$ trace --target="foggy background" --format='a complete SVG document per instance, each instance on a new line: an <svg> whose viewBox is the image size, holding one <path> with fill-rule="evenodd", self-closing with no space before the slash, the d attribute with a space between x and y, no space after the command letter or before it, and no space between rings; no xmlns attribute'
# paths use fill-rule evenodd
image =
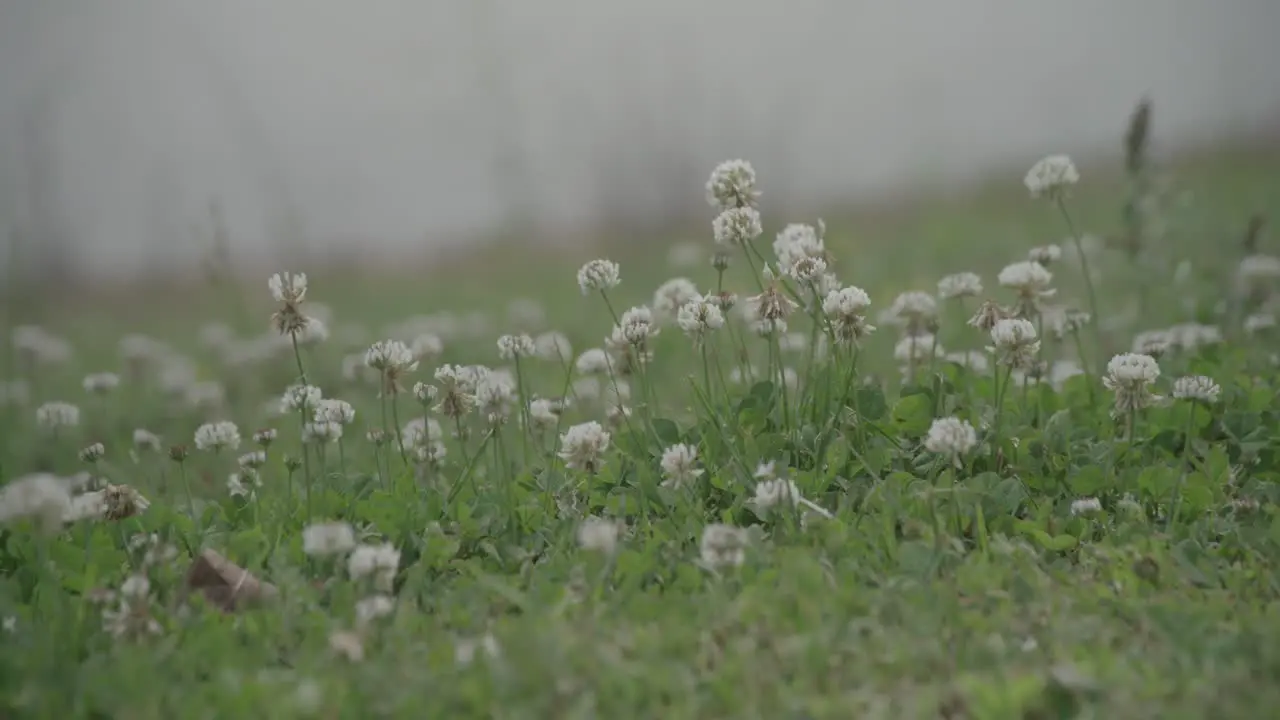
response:
<svg viewBox="0 0 1280 720"><path fill-rule="evenodd" d="M716 161L743 156L757 165L769 211L791 213L918 185L957 181L1008 165L1020 167L1049 152L1114 151L1132 104L1144 93L1153 97L1159 148L1210 142L1273 124L1280 106L1280 2L1265 0L1076 0L1070 3L993 0L215 0L0 0L0 231L22 239L21 252L0 261L115 275L192 265L209 252L210 202L220 203L236 261L303 253L313 262L354 247L388 258L504 231L549 237L562 232L645 226L704 215L702 183Z"/></svg>

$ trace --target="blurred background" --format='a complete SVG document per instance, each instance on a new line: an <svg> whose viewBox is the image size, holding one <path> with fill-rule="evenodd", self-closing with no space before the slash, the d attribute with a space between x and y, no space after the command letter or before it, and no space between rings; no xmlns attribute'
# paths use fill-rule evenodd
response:
<svg viewBox="0 0 1280 720"><path fill-rule="evenodd" d="M77 274L112 279L196 268L218 235L235 264L296 260L312 265L358 256L373 263L429 259L437 250L499 236L541 241L661 230L681 222L710 222L701 187L710 169L723 158L747 157L760 173L770 224L847 203L960 184L1002 172L1015 188L1028 164L1050 151L1072 153L1088 179L1090 157L1117 152L1126 117L1140 96L1155 100L1159 152L1234 142L1280 128L1280 2L1269 0L1087 0L1038 4L1023 0L429 0L3 0L0 4L0 224L9 245L1 263L30 277Z"/></svg>

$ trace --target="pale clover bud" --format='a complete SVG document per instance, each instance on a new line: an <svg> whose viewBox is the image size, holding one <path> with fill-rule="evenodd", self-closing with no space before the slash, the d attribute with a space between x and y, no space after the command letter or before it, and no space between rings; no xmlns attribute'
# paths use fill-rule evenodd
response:
<svg viewBox="0 0 1280 720"><path fill-rule="evenodd" d="M756 173L749 162L738 158L720 163L712 172L706 184L706 199L711 206L723 209L753 207L760 196L756 188Z"/></svg>
<svg viewBox="0 0 1280 720"><path fill-rule="evenodd" d="M1218 400L1221 392L1220 386L1211 378L1204 376L1185 376L1177 379L1174 384L1172 394L1174 398L1188 400L1209 405L1215 404Z"/></svg>
<svg viewBox="0 0 1280 720"><path fill-rule="evenodd" d="M497 343L500 359L510 360L533 355L536 349L532 337L526 334L504 335L498 339Z"/></svg>
<svg viewBox="0 0 1280 720"><path fill-rule="evenodd" d="M959 458L972 450L977 443L977 437L975 429L965 420L954 417L945 417L934 420L924 441L925 448L930 452L948 457L959 466Z"/></svg>
<svg viewBox="0 0 1280 720"><path fill-rule="evenodd" d="M1024 177L1024 183L1033 198L1046 197L1053 199L1063 196L1070 187L1078 183L1080 176L1071 159L1067 155L1059 154L1045 157L1033 165Z"/></svg>
<svg viewBox="0 0 1280 720"><path fill-rule="evenodd" d="M660 462L661 471L664 478L663 485L670 487L681 487L693 482L705 472L697 466L697 450L695 446L684 444L676 444L665 449Z"/></svg>
<svg viewBox="0 0 1280 720"><path fill-rule="evenodd" d="M715 217L712 223L713 237L716 244L724 247L746 245L764 233L760 213L750 206L742 208L732 208L725 210Z"/></svg>
<svg viewBox="0 0 1280 720"><path fill-rule="evenodd" d="M971 272L960 272L943 277L938 283L938 298L944 300L978 296L984 291L980 276Z"/></svg>
<svg viewBox="0 0 1280 720"><path fill-rule="evenodd" d="M578 284L583 295L596 291L605 291L620 285L620 269L617 263L606 259L597 259L588 262L581 267L577 275Z"/></svg>

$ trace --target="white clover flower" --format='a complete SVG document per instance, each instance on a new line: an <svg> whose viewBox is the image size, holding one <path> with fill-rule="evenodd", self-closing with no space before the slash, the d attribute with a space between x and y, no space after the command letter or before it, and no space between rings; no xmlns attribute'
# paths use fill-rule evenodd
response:
<svg viewBox="0 0 1280 720"><path fill-rule="evenodd" d="M745 246L763 233L763 228L760 213L754 208L748 207L726 209L714 218L712 223L713 237L715 243L721 247L740 246Z"/></svg>
<svg viewBox="0 0 1280 720"><path fill-rule="evenodd" d="M912 335L931 332L935 325L938 311L936 301L931 294L919 291L908 291L898 295L885 316L894 324L903 326L907 334Z"/></svg>
<svg viewBox="0 0 1280 720"><path fill-rule="evenodd" d="M1045 157L1033 165L1024 178L1024 183L1033 198L1045 197L1054 198L1064 195L1068 189L1079 181L1080 177L1071 159L1066 155L1059 154Z"/></svg>
<svg viewBox="0 0 1280 720"><path fill-rule="evenodd" d="M255 443L265 448L269 446L277 437L277 430L270 428L266 428L255 431L252 437Z"/></svg>
<svg viewBox="0 0 1280 720"><path fill-rule="evenodd" d="M731 526L720 524L708 524L704 529L700 544L700 554L702 562L711 569L741 566L745 560L746 550L749 540L745 530Z"/></svg>
<svg viewBox="0 0 1280 720"><path fill-rule="evenodd" d="M500 359L510 360L533 355L536 350L533 338L526 334L504 335L498 339L497 343Z"/></svg>
<svg viewBox="0 0 1280 720"><path fill-rule="evenodd" d="M1243 323L1243 328L1247 334L1253 335L1276 328L1277 320L1274 314L1268 313L1255 313L1246 317Z"/></svg>
<svg viewBox="0 0 1280 720"><path fill-rule="evenodd" d="M609 447L611 436L598 422L591 421L570 427L561 435L559 456L569 469L593 473L599 469L603 462L603 456Z"/></svg>
<svg viewBox="0 0 1280 720"><path fill-rule="evenodd" d="M583 296L594 291L606 291L619 285L621 281L619 264L606 259L597 259L588 262L581 267L577 274L577 280Z"/></svg>
<svg viewBox="0 0 1280 720"><path fill-rule="evenodd" d="M436 386L420 381L415 383L412 390L413 394L418 401L425 406L429 406L435 402L439 394L439 390Z"/></svg>
<svg viewBox="0 0 1280 720"><path fill-rule="evenodd" d="M533 399L529 404L529 419L533 426L541 428L553 427L558 424L561 410L561 404L546 398Z"/></svg>
<svg viewBox="0 0 1280 720"><path fill-rule="evenodd" d="M962 272L944 276L938 283L938 298L944 300L978 296L984 291L980 276L971 272Z"/></svg>
<svg viewBox="0 0 1280 720"><path fill-rule="evenodd" d="M105 394L110 392L118 387L120 383L120 377L114 373L106 372L87 375L83 380L82 384L85 391L94 394Z"/></svg>
<svg viewBox="0 0 1280 720"><path fill-rule="evenodd" d="M363 626L373 621L391 614L395 608L395 600L387 595L377 594L362 599L356 603L355 610L356 622L358 626Z"/></svg>
<svg viewBox="0 0 1280 720"><path fill-rule="evenodd" d="M307 443L322 444L336 442L343 437L343 425L337 422L323 421L313 421L305 424L302 429L302 442Z"/></svg>
<svg viewBox="0 0 1280 720"><path fill-rule="evenodd" d="M707 334L723 327L726 322L717 297L708 295L696 298L682 306L677 314L677 324L685 334L696 339L701 339Z"/></svg>
<svg viewBox="0 0 1280 720"><path fill-rule="evenodd" d="M821 258L806 258L798 259L794 264L782 268L783 275L792 279L803 286L817 289L829 275L826 261Z"/></svg>
<svg viewBox="0 0 1280 720"><path fill-rule="evenodd" d="M1222 389L1213 379L1206 376L1185 376L1177 379L1174 384L1172 394L1174 398L1195 401L1207 404L1215 404L1218 400Z"/></svg>
<svg viewBox="0 0 1280 720"><path fill-rule="evenodd" d="M158 451L162 445L161 440L158 436L151 432L141 428L133 430L133 444L135 448L139 450Z"/></svg>
<svg viewBox="0 0 1280 720"><path fill-rule="evenodd" d="M39 473L21 477L0 487L0 524L7 524L20 519L31 518L45 531L57 530L70 510L72 505L69 485L59 477L46 473Z"/></svg>
<svg viewBox="0 0 1280 720"><path fill-rule="evenodd" d="M298 304L304 300L307 290L307 277L305 273L293 273L284 272L274 274L269 278L268 285L274 300L281 303Z"/></svg>
<svg viewBox="0 0 1280 720"><path fill-rule="evenodd" d="M515 398L515 383L505 375L494 372L484 376L478 383L475 395L478 408L491 424L501 424L510 416L512 404Z"/></svg>
<svg viewBox="0 0 1280 720"><path fill-rule="evenodd" d="M823 301L822 310L830 323L837 341L847 344L855 343L875 330L875 326L868 323L866 316L872 302L865 291L854 286L851 286L829 292Z"/></svg>
<svg viewBox="0 0 1280 720"><path fill-rule="evenodd" d="M280 400L280 413L299 412L308 412L314 410L322 398L322 391L318 386L297 384L287 387Z"/></svg>
<svg viewBox="0 0 1280 720"><path fill-rule="evenodd" d="M605 520L595 516L588 516L579 526L577 534L578 543L583 549L602 553L606 555L611 555L615 552L621 529L620 524L614 521Z"/></svg>
<svg viewBox="0 0 1280 720"><path fill-rule="evenodd" d="M402 428L401 436L406 448L420 447L439 442L443 439L443 431L438 421L433 418L416 418L411 420Z"/></svg>
<svg viewBox="0 0 1280 720"><path fill-rule="evenodd" d="M766 514L776 506L783 504L795 507L802 500L800 492L794 482L788 479L780 478L774 478L757 482L754 491L753 503L756 508Z"/></svg>
<svg viewBox="0 0 1280 720"><path fill-rule="evenodd" d="M359 581L368 578L372 578L376 589L390 593L400 559L400 552L391 544L372 545L362 544L355 547L348 559L348 574L353 581Z"/></svg>
<svg viewBox="0 0 1280 720"><path fill-rule="evenodd" d="M1038 308L1040 299L1052 296L1055 290L1050 287L1053 278L1052 274L1040 263L1032 261L1024 261L1009 264L999 272L997 280L1000 285L1014 290L1018 294L1020 307L1028 314Z"/></svg>
<svg viewBox="0 0 1280 720"><path fill-rule="evenodd" d="M80 421L80 410L77 406L65 402L56 401L43 404L36 409L35 415L37 424L46 429L55 430L60 428L77 426Z"/></svg>
<svg viewBox="0 0 1280 720"><path fill-rule="evenodd" d="M592 348L585 351L576 359L575 366L577 372L587 375L607 374L610 370L610 362L609 357L605 350L598 348Z"/></svg>
<svg viewBox="0 0 1280 720"><path fill-rule="evenodd" d="M652 307L654 312L667 317L674 316L682 306L701 297L696 285L687 278L677 277L668 280L658 287L654 294Z"/></svg>
<svg viewBox="0 0 1280 720"><path fill-rule="evenodd" d="M756 190L756 173L749 162L739 159L723 161L714 168L706 185L706 199L711 206L723 209L755 206L760 193Z"/></svg>
<svg viewBox="0 0 1280 720"><path fill-rule="evenodd" d="M353 550L356 546L356 541L354 529L349 523L338 521L312 524L304 528L302 535L303 543L303 552L309 556L316 557L325 557L344 554Z"/></svg>
<svg viewBox="0 0 1280 720"><path fill-rule="evenodd" d="M195 431L194 440L197 449L219 452L224 449L233 450L238 449L241 442L241 438L238 427L234 423L227 421L203 424Z"/></svg>
<svg viewBox="0 0 1280 720"><path fill-rule="evenodd" d="M568 338L562 333L554 331L546 331L534 338L535 354L539 359L556 362L567 362L573 355L572 345Z"/></svg>
<svg viewBox="0 0 1280 720"><path fill-rule="evenodd" d="M794 267L798 262L806 258L826 260L826 250L824 242L818 229L808 224L792 223L786 226L777 235L773 244L773 249L779 267L787 271Z"/></svg>
<svg viewBox="0 0 1280 720"><path fill-rule="evenodd" d="M1033 364L1039 353L1041 345L1038 339L1035 327L1030 321L1022 318L1007 318L997 321L991 331L993 349L1001 363L1013 368L1025 370Z"/></svg>
<svg viewBox="0 0 1280 720"><path fill-rule="evenodd" d="M705 472L697 466L697 448L691 445L683 444L675 444L665 449L661 457L660 466L662 474L664 478L663 485L670 487L681 487L694 482Z"/></svg>
<svg viewBox="0 0 1280 720"><path fill-rule="evenodd" d="M1054 243L1049 245L1032 248L1028 253L1028 260L1039 264L1046 267L1061 259L1062 252L1060 247Z"/></svg>
<svg viewBox="0 0 1280 720"><path fill-rule="evenodd" d="M946 353L941 344L937 342L936 336L929 334L921 335L908 335L900 339L895 346L894 356L897 361L905 365L915 364L933 357L944 357Z"/></svg>
<svg viewBox="0 0 1280 720"><path fill-rule="evenodd" d="M1088 515L1098 513L1102 511L1101 501L1094 497L1086 497L1072 501L1070 508L1070 515L1075 516Z"/></svg>
<svg viewBox="0 0 1280 720"><path fill-rule="evenodd" d="M386 374L409 372L417 369L418 362L410 348L398 340L391 339L374 342L366 352L364 358L365 365L370 368Z"/></svg>
<svg viewBox="0 0 1280 720"><path fill-rule="evenodd" d="M355 419L355 409L345 401L337 399L321 399L315 405L313 419L317 422L323 422L336 423L342 425L350 425Z"/></svg>
<svg viewBox="0 0 1280 720"><path fill-rule="evenodd" d="M958 464L959 458L972 450L977 445L977 435L975 430L968 421L954 417L943 417L933 421L924 442L925 448L930 452L949 457Z"/></svg>
<svg viewBox="0 0 1280 720"><path fill-rule="evenodd" d="M1127 414L1148 407L1159 398L1150 392L1149 387L1160 376L1160 368L1155 359L1149 355L1125 353L1113 357L1108 363L1107 373L1103 378L1104 386L1115 393L1115 414L1120 415Z"/></svg>
<svg viewBox="0 0 1280 720"><path fill-rule="evenodd" d="M237 463L239 467L256 470L264 466L267 460L267 456L265 451L259 450L243 454L238 458Z"/></svg>
<svg viewBox="0 0 1280 720"><path fill-rule="evenodd" d="M444 349L443 342L439 336L433 333L421 333L414 338L410 346L411 353L416 359L421 360L437 357L442 354Z"/></svg>
<svg viewBox="0 0 1280 720"><path fill-rule="evenodd" d="M640 354L643 362L648 351L649 341L660 332L654 321L651 310L644 306L635 306L624 312L605 344L616 351L632 348Z"/></svg>

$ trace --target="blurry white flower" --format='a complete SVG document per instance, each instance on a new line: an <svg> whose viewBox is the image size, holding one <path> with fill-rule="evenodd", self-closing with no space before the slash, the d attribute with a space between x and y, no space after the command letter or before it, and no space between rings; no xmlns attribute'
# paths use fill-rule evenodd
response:
<svg viewBox="0 0 1280 720"><path fill-rule="evenodd" d="M572 358L572 345L569 340L564 334L554 331L546 331L534 338L536 356L543 360L555 362L566 362Z"/></svg>
<svg viewBox="0 0 1280 720"><path fill-rule="evenodd" d="M745 560L748 537L745 530L722 524L708 524L704 529L700 544L701 561L710 568L735 567L742 565Z"/></svg>
<svg viewBox="0 0 1280 720"><path fill-rule="evenodd" d="M1208 404L1213 404L1217 402L1220 396L1221 388L1213 379L1206 376L1185 376L1177 379L1174 384L1172 394L1174 398L1196 401Z"/></svg>
<svg viewBox="0 0 1280 720"><path fill-rule="evenodd" d="M280 413L297 412L308 412L313 410L321 400L322 392L319 387L311 385L292 385L285 390L280 399Z"/></svg>
<svg viewBox="0 0 1280 720"><path fill-rule="evenodd" d="M80 410L77 406L64 402L55 401L46 403L37 408L35 415L37 424L44 428L53 430L66 427L74 427L80 423Z"/></svg>
<svg viewBox="0 0 1280 720"><path fill-rule="evenodd" d="M1080 178L1078 172L1070 158L1066 155L1057 154L1045 157L1033 165L1024 178L1024 182L1032 197L1037 198L1046 196L1052 199L1064 195L1069 187L1077 183Z"/></svg>
<svg viewBox="0 0 1280 720"><path fill-rule="evenodd" d="M655 290L652 307L655 313L666 316L674 316L682 306L699 298L700 294L695 284L686 278L678 277L667 280Z"/></svg>
<svg viewBox="0 0 1280 720"><path fill-rule="evenodd" d="M760 194L756 189L756 173L749 162L739 159L723 161L714 168L706 185L706 196L709 204L720 209L738 208L754 206Z"/></svg>
<svg viewBox="0 0 1280 720"><path fill-rule="evenodd" d="M560 404L550 399L540 398L530 401L529 406L529 418L533 426L540 428L554 427L559 421Z"/></svg>
<svg viewBox="0 0 1280 720"><path fill-rule="evenodd" d="M193 383L187 387L183 394L183 398L187 405L195 409L206 408L215 408L221 406L225 399L225 389L220 382L212 381L202 381Z"/></svg>
<svg viewBox="0 0 1280 720"><path fill-rule="evenodd" d="M305 297L307 289L307 277L305 273L292 273L285 272L274 274L269 278L268 285L274 300L281 303L296 304L302 302Z"/></svg>
<svg viewBox="0 0 1280 720"><path fill-rule="evenodd" d="M117 388L120 383L120 377L114 373L105 372L87 375L82 382L85 391L94 394L105 394Z"/></svg>
<svg viewBox="0 0 1280 720"><path fill-rule="evenodd" d="M1070 514L1074 516L1087 515L1097 513L1102 511L1102 507L1100 501L1094 497L1086 497L1072 501L1070 508Z"/></svg>
<svg viewBox="0 0 1280 720"><path fill-rule="evenodd" d="M1142 332L1135 336L1132 345L1133 353L1143 354L1158 357L1167 351L1173 344L1174 339L1167 330L1151 330Z"/></svg>
<svg viewBox="0 0 1280 720"><path fill-rule="evenodd" d="M766 514L776 506L780 504L795 506L800 502L801 496L794 482L788 479L780 478L774 478L757 482L754 491L753 505L760 511Z"/></svg>
<svg viewBox="0 0 1280 720"><path fill-rule="evenodd" d="M940 357L945 356L945 351L934 335L928 334L921 335L908 335L899 340L895 346L894 356L897 361L905 365L915 364L933 357Z"/></svg>
<svg viewBox="0 0 1280 720"><path fill-rule="evenodd" d="M1275 315L1268 313L1255 313L1246 317L1243 323L1243 328L1247 334L1255 334L1275 328L1277 324Z"/></svg>
<svg viewBox="0 0 1280 720"><path fill-rule="evenodd" d="M510 360L533 355L536 349L533 338L526 334L504 335L498 339L497 343L500 359Z"/></svg>
<svg viewBox="0 0 1280 720"><path fill-rule="evenodd" d="M499 657L500 653L499 645L493 635L487 633L480 637L458 640L455 649L455 662L459 665L464 667L473 663L477 655L481 655L486 658L493 659Z"/></svg>
<svg viewBox="0 0 1280 720"><path fill-rule="evenodd" d="M577 536L579 545L584 549L592 551L597 551L610 556L615 552L621 528L617 522L602 519L595 516L588 516L579 526Z"/></svg>
<svg viewBox="0 0 1280 720"><path fill-rule="evenodd" d="M924 442L925 448L930 452L949 457L959 465L959 458L973 449L977 443L976 431L968 421L954 417L943 417L933 421Z"/></svg>
<svg viewBox="0 0 1280 720"><path fill-rule="evenodd" d="M593 473L599 469L603 462L603 455L609 446L611 435L597 422L591 421L570 427L561 435L559 456L569 469Z"/></svg>
<svg viewBox="0 0 1280 720"><path fill-rule="evenodd" d="M824 242L818 229L808 224L792 223L786 226L777 235L773 244L773 250L777 260L777 266L787 273L804 258L816 259L825 261L827 256Z"/></svg>
<svg viewBox="0 0 1280 720"><path fill-rule="evenodd" d="M383 393L395 394L400 391L399 379L403 375L416 370L420 364L412 352L404 343L393 339L374 342L365 353L365 365L380 372L383 383Z"/></svg>
<svg viewBox="0 0 1280 720"><path fill-rule="evenodd" d="M325 342L330 338L330 333L327 325L322 321L313 316L307 316L295 336L297 343L301 346L311 346L320 344Z"/></svg>
<svg viewBox="0 0 1280 720"><path fill-rule="evenodd" d="M243 454L238 458L237 463L239 467L256 470L264 466L267 460L267 456L265 451L260 450L253 451Z"/></svg>
<svg viewBox="0 0 1280 720"><path fill-rule="evenodd" d="M105 447L103 443L94 443L80 450L79 456L82 461L88 463L95 463L105 457Z"/></svg>
<svg viewBox="0 0 1280 720"><path fill-rule="evenodd" d="M315 421L304 424L302 431L302 439L304 443L324 444L338 441L343 436L343 425L337 422L323 421Z"/></svg>
<svg viewBox="0 0 1280 720"><path fill-rule="evenodd" d="M652 312L646 306L635 306L624 312L606 342L608 347L616 351L622 351L628 348L634 349L639 355L642 362L646 359L650 339L658 334L659 330L653 321Z"/></svg>
<svg viewBox="0 0 1280 720"><path fill-rule="evenodd" d="M133 435L133 446L139 450L158 451L161 446L161 439L156 435L147 430L139 428L134 430Z"/></svg>
<svg viewBox="0 0 1280 720"><path fill-rule="evenodd" d="M414 384L412 392L418 402L426 406L433 404L436 400L440 391L436 386L420 381Z"/></svg>
<svg viewBox="0 0 1280 720"><path fill-rule="evenodd" d="M238 428L234 423L227 421L203 424L195 431L194 438L197 449L218 452L224 449L235 450L239 447L241 440Z"/></svg>
<svg viewBox="0 0 1280 720"><path fill-rule="evenodd" d="M980 276L971 272L960 272L943 277L938 283L938 297L943 300L978 296L984 291Z"/></svg>
<svg viewBox="0 0 1280 720"><path fill-rule="evenodd" d="M44 472L18 478L0 487L0 524L6 524L18 519L31 518L45 531L53 531L58 529L71 506L71 499L68 484L56 476Z"/></svg>
<svg viewBox="0 0 1280 720"><path fill-rule="evenodd" d="M30 368L48 364L60 364L69 360L72 354L72 348L68 342L35 325L21 325L13 328L10 336L13 348L24 363Z"/></svg>
<svg viewBox="0 0 1280 720"><path fill-rule="evenodd" d="M423 333L416 336L413 340L410 346L411 353L416 359L421 360L438 357L443 351L443 342L439 336L433 333Z"/></svg>
<svg viewBox="0 0 1280 720"><path fill-rule="evenodd" d="M705 472L697 466L697 448L691 445L683 444L675 444L665 449L661 457L660 466L664 479L663 486L680 487L693 482Z"/></svg>
<svg viewBox="0 0 1280 720"><path fill-rule="evenodd" d="M603 349L597 348L592 348L583 352L577 359L575 365L577 372L586 375L604 374L609 372L610 364L608 355Z"/></svg>
<svg viewBox="0 0 1280 720"><path fill-rule="evenodd" d="M358 626L363 626L375 620L390 615L395 609L395 600L387 595L378 594L364 598L357 602L355 608L356 622Z"/></svg>
<svg viewBox="0 0 1280 720"><path fill-rule="evenodd" d="M886 313L886 318L894 324L903 327L906 335L921 335L933 332L936 327L937 311L937 302L931 294L919 291L908 291L898 295Z"/></svg>
<svg viewBox="0 0 1280 720"><path fill-rule="evenodd" d="M1191 351L1203 346L1219 344L1224 340L1219 328L1215 326L1196 323L1182 323L1168 328L1167 332L1173 346L1185 351Z"/></svg>
<svg viewBox="0 0 1280 720"><path fill-rule="evenodd" d="M1042 264L1032 261L1023 261L1009 264L999 272L997 280L1000 285L1014 290L1018 294L1019 306L1025 314L1030 314L1038 308L1041 299L1052 296L1055 291L1050 287L1053 276Z"/></svg>
<svg viewBox="0 0 1280 720"><path fill-rule="evenodd" d="M1031 249L1028 254L1028 260L1039 264L1046 267L1059 260L1062 254L1061 249L1058 245L1054 244L1037 247Z"/></svg>
<svg viewBox="0 0 1280 720"><path fill-rule="evenodd" d="M401 435L403 442L407 448L423 446L440 441L443 437L443 432L439 423L433 418L416 418L411 420L402 428Z"/></svg>
<svg viewBox="0 0 1280 720"><path fill-rule="evenodd" d="M477 385L476 394L476 401L481 414L486 417L489 423L495 425L504 422L510 416L512 404L515 398L515 384L507 376L494 372L483 377Z"/></svg>
<svg viewBox="0 0 1280 720"><path fill-rule="evenodd" d="M377 590L384 592L391 592L401 553L391 544L371 545L363 544L357 546L352 552L348 560L348 572L352 580L357 581L371 577Z"/></svg>
<svg viewBox="0 0 1280 720"><path fill-rule="evenodd" d="M606 291L619 285L621 281L620 276L620 269L617 263L606 259L597 259L588 262L581 267L577 274L578 283L583 295L596 291Z"/></svg>

